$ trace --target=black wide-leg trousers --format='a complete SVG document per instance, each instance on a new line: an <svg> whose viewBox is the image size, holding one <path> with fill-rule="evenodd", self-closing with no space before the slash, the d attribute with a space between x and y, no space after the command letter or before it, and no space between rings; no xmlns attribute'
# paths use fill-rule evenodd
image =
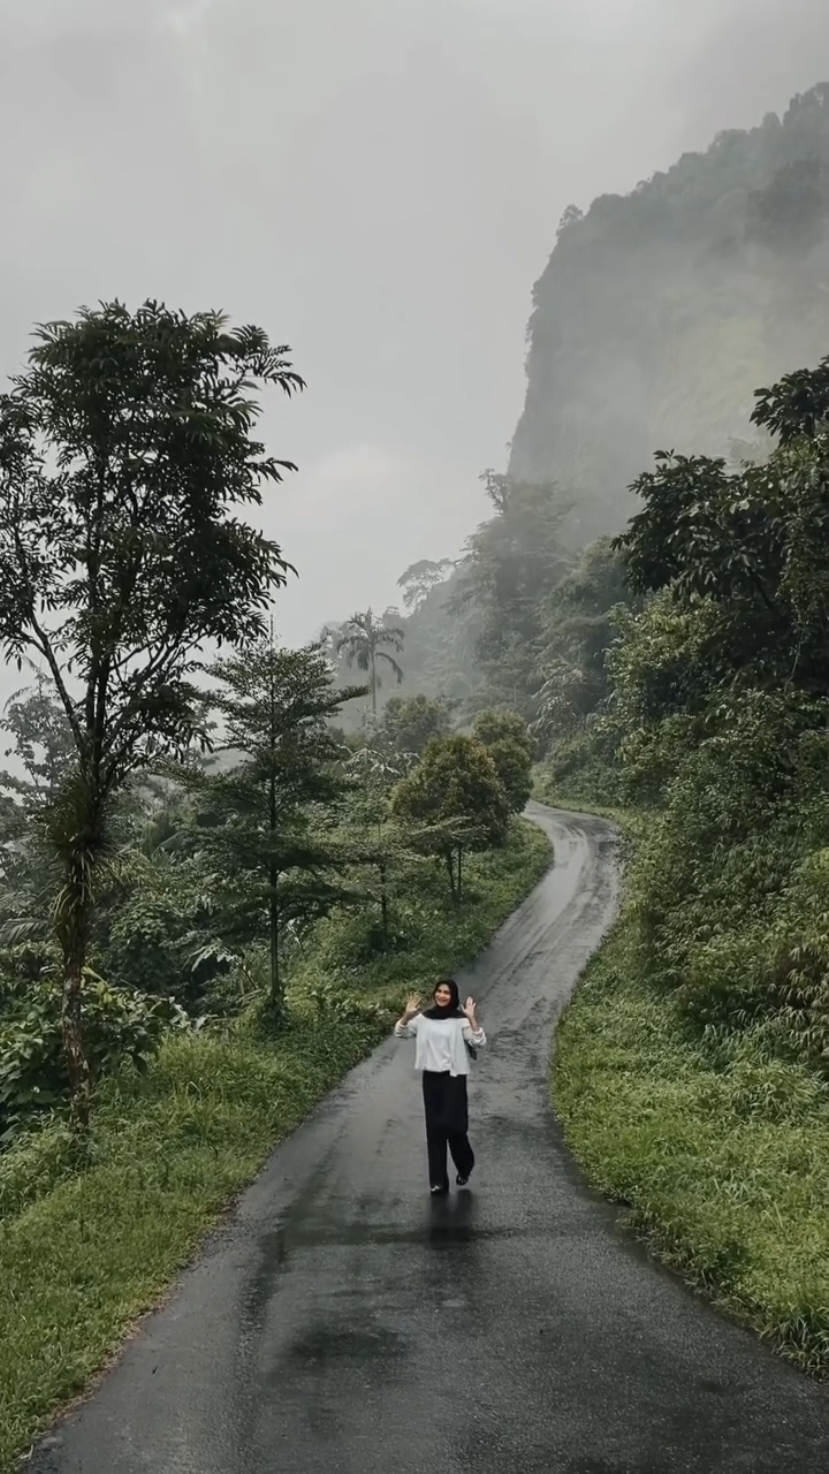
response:
<svg viewBox="0 0 829 1474"><path fill-rule="evenodd" d="M474 1167L475 1159L468 1137L468 1114L467 1077L463 1075L453 1076L448 1072L423 1071L423 1084L430 1187L448 1188L447 1147L460 1177L468 1177Z"/></svg>

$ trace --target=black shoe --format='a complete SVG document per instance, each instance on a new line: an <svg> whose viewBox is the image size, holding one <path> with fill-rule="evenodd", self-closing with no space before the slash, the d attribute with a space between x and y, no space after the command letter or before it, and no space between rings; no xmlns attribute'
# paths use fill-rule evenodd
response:
<svg viewBox="0 0 829 1474"><path fill-rule="evenodd" d="M468 1184L471 1174L471 1172L465 1175L458 1174L456 1177L456 1182L457 1186L462 1187L466 1186Z"/></svg>
<svg viewBox="0 0 829 1474"><path fill-rule="evenodd" d="M434 1185L430 1188L431 1196L437 1196L446 1195L448 1192L448 1186Z"/></svg>

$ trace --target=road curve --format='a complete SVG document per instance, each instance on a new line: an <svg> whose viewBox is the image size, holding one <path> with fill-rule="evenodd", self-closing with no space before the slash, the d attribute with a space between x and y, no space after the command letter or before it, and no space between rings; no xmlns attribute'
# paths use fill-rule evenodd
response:
<svg viewBox="0 0 829 1474"><path fill-rule="evenodd" d="M93 1396L57 1426L32 1457L33 1474L403 1474L784 1474L816 1474L829 1468L828 1395L692 1296L616 1229L617 1214L584 1186L569 1159L548 1103L548 1055L553 1024L615 911L617 881L613 832L602 820L531 806L530 815L554 838L556 864L462 981L479 996L491 1043L472 1080L472 1137L480 1159L471 1190L435 1203L427 1195L421 1104L409 1044L384 1044L280 1149L161 1311L150 1317Z"/></svg>

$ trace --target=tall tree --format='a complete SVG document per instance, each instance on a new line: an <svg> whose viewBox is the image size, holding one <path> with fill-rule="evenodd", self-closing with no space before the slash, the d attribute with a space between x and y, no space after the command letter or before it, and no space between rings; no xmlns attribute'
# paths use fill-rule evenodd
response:
<svg viewBox="0 0 829 1474"><path fill-rule="evenodd" d="M403 670L390 651L402 652L405 636L404 629L377 620L370 607L364 612L355 612L336 636L335 643L336 655L344 657L348 666L356 665L358 669L368 674L372 701L372 713L377 716L377 690L382 684L378 668L381 663L390 670L399 684L403 681Z"/></svg>
<svg viewBox="0 0 829 1474"><path fill-rule="evenodd" d="M535 705L534 731L547 743L569 737L583 727L592 714L601 710L609 695L606 655L615 635L614 611L641 603L628 588L623 557L608 539L600 539L587 548L548 601L542 624L542 645L537 668L539 684Z"/></svg>
<svg viewBox="0 0 829 1474"><path fill-rule="evenodd" d="M481 524L466 543L466 553L449 607L457 614L474 608L480 619L476 650L494 698L512 707L529 707L546 602L572 565L573 559L564 542L563 525L569 509L554 483L528 483L488 471L481 477L496 514Z"/></svg>
<svg viewBox="0 0 829 1474"><path fill-rule="evenodd" d="M829 613L829 519L826 490L829 479L829 443L825 432L778 448L765 466L752 466L730 476L722 459L658 455L656 471L642 476L636 484L644 505L618 543L626 553L629 582L636 593L647 594L668 588L676 601L703 612L709 603L717 616L709 653L712 684L737 678L767 687L796 686L822 698L829 693L829 663L825 635Z"/></svg>
<svg viewBox="0 0 829 1474"><path fill-rule="evenodd" d="M385 730L373 725L346 763L345 770L354 783L347 808L355 837L349 844L350 858L367 867L376 876L376 892L371 898L380 901L380 934L383 947L387 946L390 938L390 909L394 871L407 854L401 840L399 829L392 821L391 797L394 787L405 775L412 759L390 740Z"/></svg>
<svg viewBox="0 0 829 1474"><path fill-rule="evenodd" d="M278 483L292 463L275 460L253 436L260 387L273 384L288 395L304 386L284 355L257 326L231 331L225 318L214 311L187 316L150 300L133 313L117 301L40 328L27 368L0 399L0 638L7 660L33 656L47 669L70 726L74 747L72 770L50 814L49 840L62 868L62 886L54 907L54 925L62 959L63 1035L76 1126L84 1128L90 1116L90 1075L82 1028L83 988L97 877L107 850L107 824L113 797L129 776L166 753L186 750L201 731L202 697L192 678L202 667L203 642L236 643L262 635L265 610L289 568L277 545L241 520L239 512L261 504L263 483Z"/></svg>
<svg viewBox="0 0 829 1474"><path fill-rule="evenodd" d="M527 724L519 714L508 710L493 709L479 713L473 727L473 735L486 749L494 764L498 777L507 796L511 812L522 813L532 793L532 760L536 748Z"/></svg>
<svg viewBox="0 0 829 1474"><path fill-rule="evenodd" d="M414 842L444 859L452 898L459 904L463 891L463 854L466 849L481 849L503 843L508 832L509 802L492 759L484 746L473 737L458 734L430 741L416 768L396 788L392 805L394 814L411 828Z"/></svg>
<svg viewBox="0 0 829 1474"><path fill-rule="evenodd" d="M234 762L223 771L189 777L202 799L203 843L218 877L226 935L249 941L267 938L270 962L270 1005L275 1018L283 1012L284 1001L280 960L281 931L286 922L320 917L344 892L334 876L338 856L320 822L322 809L328 821L345 785L335 766L341 747L330 724L345 701L366 694L365 686L336 690L329 663L319 644L296 650L276 647L271 637L216 662L210 671L219 686L212 700L224 723L226 750Z"/></svg>
<svg viewBox="0 0 829 1474"><path fill-rule="evenodd" d="M444 582L450 570L456 566L455 560L444 558L439 560L423 559L409 566L397 580L397 586L403 590L403 602L407 610L414 612L421 608L432 589Z"/></svg>

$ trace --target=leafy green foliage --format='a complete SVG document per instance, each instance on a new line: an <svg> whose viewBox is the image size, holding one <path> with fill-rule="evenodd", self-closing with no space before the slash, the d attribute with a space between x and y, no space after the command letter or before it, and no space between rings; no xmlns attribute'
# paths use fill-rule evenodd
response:
<svg viewBox="0 0 829 1474"><path fill-rule="evenodd" d="M291 974L291 990L295 997L326 987L353 997L383 1001L394 1016L412 988L423 989L428 980L450 974L480 952L492 934L549 866L551 852L547 839L537 827L520 820L510 824L505 845L465 853L463 905L457 903L434 861L419 857L410 850L399 858L398 882L390 902L390 920L394 944L390 950L379 945L373 915L363 908L336 909L314 929Z"/></svg>
<svg viewBox="0 0 829 1474"><path fill-rule="evenodd" d="M609 539L602 539L585 550L574 567L548 599L542 629L542 647L537 665L540 683L537 697L534 729L541 741L550 747L572 738L592 715L603 710L610 694L606 656L616 632L615 623L620 610L639 604L626 579L624 557Z"/></svg>
<svg viewBox="0 0 829 1474"><path fill-rule="evenodd" d="M415 612L421 608L431 592L445 580L448 570L455 567L454 560L445 558L438 560L423 559L409 566L397 580L397 586L403 590L403 601L406 609Z"/></svg>
<svg viewBox="0 0 829 1474"><path fill-rule="evenodd" d="M450 713L446 702L420 694L413 697L393 697L385 705L383 716L383 725L389 741L400 753L420 756L431 738L447 735L450 727Z"/></svg>
<svg viewBox="0 0 829 1474"><path fill-rule="evenodd" d="M0 1023L0 1145L5 1146L37 1112L49 1112L62 1103L69 1085L67 1066L62 1046L61 991L50 978L21 996L17 1010ZM114 989L95 973L87 974L85 1033L93 1085L101 1074L111 1073L126 1062L143 1071L169 1029L191 1027L188 1018L171 999L150 999L132 990Z"/></svg>
<svg viewBox="0 0 829 1474"><path fill-rule="evenodd" d="M546 778L648 806L637 832L621 928L588 975L563 1025L557 1057L556 1095L570 1142L594 1180L629 1207L633 1228L697 1287L739 1312L785 1355L814 1372L829 1368L829 1326L826 1315L826 1218L822 1201L829 1128L829 930L826 901L829 847L829 695L825 652L829 446L825 425L826 363L758 392L754 421L779 437L763 460L737 469L705 457L658 457L656 472L638 482L644 506L619 544L641 605L616 608L606 663L608 701L581 733L581 762Z"/></svg>
<svg viewBox="0 0 829 1474"><path fill-rule="evenodd" d="M507 798L511 813L522 813L532 792L532 760L536 746L527 724L519 714L506 710L493 709L479 713L473 726L473 736L487 749Z"/></svg>
<svg viewBox="0 0 829 1474"><path fill-rule="evenodd" d="M524 750L528 759L534 755L535 744L526 721L519 713L505 708L492 708L480 712L476 717L473 724L473 736L489 750L496 744L502 742L512 743Z"/></svg>
<svg viewBox="0 0 829 1474"><path fill-rule="evenodd" d="M203 855L160 849L148 856L134 849L120 862L117 886L100 902L92 946L99 965L117 987L132 987L149 996L171 997L192 1016L206 1011L208 987L229 966L216 951L204 956L205 937L215 937L218 894Z"/></svg>
<svg viewBox="0 0 829 1474"><path fill-rule="evenodd" d="M500 739L487 745L487 750L495 768L500 783L506 795L511 814L522 813L532 793L532 762L524 746L512 739Z"/></svg>
<svg viewBox="0 0 829 1474"><path fill-rule="evenodd" d="M710 599L720 617L709 655L714 680L725 682L734 670L749 672L751 681L775 688L788 681L819 696L829 690L829 672L823 635L829 610L829 502L826 489L829 472L829 442L822 436L776 451L766 466L746 468L740 475L729 475L722 460L658 457L658 469L636 483L645 505L619 543L625 548L632 585L643 593L670 586L674 596L688 607L696 600Z"/></svg>
<svg viewBox="0 0 829 1474"><path fill-rule="evenodd" d="M351 784L344 803L343 834L352 897L364 918L369 917L366 943L370 953L393 950L407 942L394 920L395 901L412 881L411 868L412 852L392 814L391 797L395 786L412 766L412 755L403 751L391 741L385 727L377 728L372 722L362 741L344 767Z"/></svg>
<svg viewBox="0 0 829 1474"><path fill-rule="evenodd" d="M459 902L462 894L462 856L465 849L479 849L504 843L507 835L510 806L494 762L486 748L474 738L458 734L449 737L432 739L416 767L398 786L393 796L392 810L396 817L410 828L414 842L444 858L452 897Z"/></svg>
<svg viewBox="0 0 829 1474"><path fill-rule="evenodd" d="M496 514L480 525L467 542L450 608L456 611L475 610L480 621L475 650L493 696L500 703L520 710L534 686L534 669L544 602L565 576L572 562L561 531L567 506L556 486L549 482L538 483L519 481L487 471L482 478Z"/></svg>
<svg viewBox="0 0 829 1474"><path fill-rule="evenodd" d="M54 799L71 766L74 756L74 746L72 732L63 706L47 683L43 673L35 668L35 685L16 692L5 705L2 724L12 739L12 746L5 751L6 758L14 756L24 769L25 778L8 774L2 775L2 785L16 794L31 808Z"/></svg>

